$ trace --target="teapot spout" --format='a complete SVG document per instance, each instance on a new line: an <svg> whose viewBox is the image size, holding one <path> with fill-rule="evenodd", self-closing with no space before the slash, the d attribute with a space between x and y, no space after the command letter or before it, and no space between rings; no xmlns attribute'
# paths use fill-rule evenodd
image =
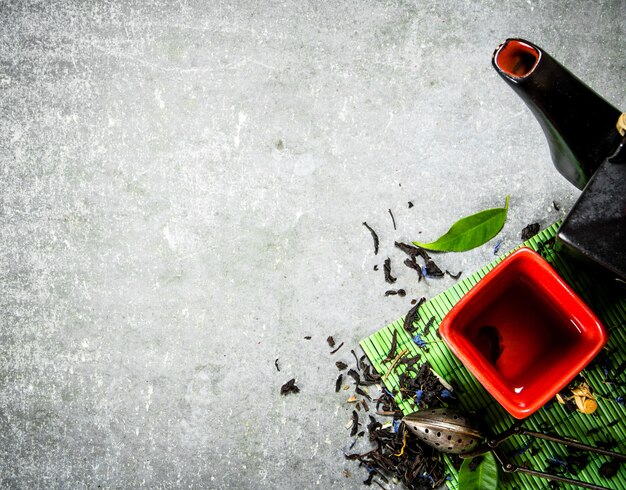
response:
<svg viewBox="0 0 626 490"><path fill-rule="evenodd" d="M539 122L547 138L553 162L559 172L580 190L584 187L601 163L614 153L620 144L622 138L616 127L621 112L606 101L539 47L523 39L508 39L495 50L492 59L492 64L501 77L509 84L528 106Z"/></svg>

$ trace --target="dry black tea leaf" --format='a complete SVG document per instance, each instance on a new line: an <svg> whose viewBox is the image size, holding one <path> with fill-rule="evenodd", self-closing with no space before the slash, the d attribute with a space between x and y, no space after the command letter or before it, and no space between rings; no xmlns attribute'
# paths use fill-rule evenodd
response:
<svg viewBox="0 0 626 490"><path fill-rule="evenodd" d="M350 434L351 436L355 436L357 434L359 425L359 418L358 414L355 409L354 411L353 409L352 416L352 425Z"/></svg>
<svg viewBox="0 0 626 490"><path fill-rule="evenodd" d="M462 273L462 271L460 271L456 274L453 274L446 270L445 273L452 278L452 279L457 280L461 277Z"/></svg>
<svg viewBox="0 0 626 490"><path fill-rule="evenodd" d="M352 377L357 385L360 384L361 381L359 373L358 373L353 369L349 369L347 373L350 377Z"/></svg>
<svg viewBox="0 0 626 490"><path fill-rule="evenodd" d="M335 345L335 341L333 337L331 336L330 335L327 339L328 346L329 345L332 349Z"/></svg>
<svg viewBox="0 0 626 490"><path fill-rule="evenodd" d="M368 393L364 391L364 390L357 386L355 390L355 392L370 401L372 400Z"/></svg>
<svg viewBox="0 0 626 490"><path fill-rule="evenodd" d="M378 265L377 264L373 266L373 270L376 271L380 270L379 269Z"/></svg>
<svg viewBox="0 0 626 490"><path fill-rule="evenodd" d="M429 334L430 330L431 327L435 320L435 316L431 316L425 325L423 331L423 335L426 336Z"/></svg>
<svg viewBox="0 0 626 490"><path fill-rule="evenodd" d="M299 393L300 389L296 386L295 381L295 377L287 382L281 387L280 392L281 395L286 395L290 393Z"/></svg>
<svg viewBox="0 0 626 490"><path fill-rule="evenodd" d="M276 368L279 373L280 371L279 365L278 363L279 359L277 358L276 358L274 363Z"/></svg>
<svg viewBox="0 0 626 490"><path fill-rule="evenodd" d="M412 307L406 315L404 321L404 329L410 334L412 334L413 328L414 323L419 319L419 309L426 300L423 296L414 307Z"/></svg>
<svg viewBox="0 0 626 490"><path fill-rule="evenodd" d="M392 212L390 208L388 211L391 217L393 225L394 230L397 230L396 223L393 213Z"/></svg>
<svg viewBox="0 0 626 490"><path fill-rule="evenodd" d="M616 475L620 465L617 460L611 460L603 463L598 470L599 475L605 478L612 478Z"/></svg>
<svg viewBox="0 0 626 490"><path fill-rule="evenodd" d="M343 380L343 374L340 374L337 379L335 385L335 392L339 392L340 391Z"/></svg>
<svg viewBox="0 0 626 490"><path fill-rule="evenodd" d="M589 462L589 454L580 451L576 451L566 455L565 460L569 468L571 473L576 474L583 470L588 466Z"/></svg>
<svg viewBox="0 0 626 490"><path fill-rule="evenodd" d="M414 205L414 203L410 201L408 203L408 207L409 209L413 207Z"/></svg>
<svg viewBox="0 0 626 490"><path fill-rule="evenodd" d="M410 259L405 260L404 263L407 267L417 270L420 280L424 276L434 278L444 277L444 273L431 258L425 250L418 246L399 242L395 242L394 245L408 255L409 255ZM417 255L423 259L425 264L424 267L420 267L416 260Z"/></svg>
<svg viewBox="0 0 626 490"><path fill-rule="evenodd" d="M345 370L347 368L347 364L341 361L338 361L335 363L337 368L340 370Z"/></svg>
<svg viewBox="0 0 626 490"><path fill-rule="evenodd" d="M305 336L304 339L307 340L311 340L312 336Z"/></svg>
<svg viewBox="0 0 626 490"><path fill-rule="evenodd" d="M341 348L344 344L344 342L342 342L338 347L330 352L331 355L334 354L341 349Z"/></svg>
<svg viewBox="0 0 626 490"><path fill-rule="evenodd" d="M367 356L364 354L359 358L358 363L360 370L365 370L369 368L370 366L367 361Z"/></svg>
<svg viewBox="0 0 626 490"><path fill-rule="evenodd" d="M374 244L374 252L376 256L378 254L379 246L379 238L376 232L365 222L363 222L363 224L370 232L372 236Z"/></svg>
<svg viewBox="0 0 626 490"><path fill-rule="evenodd" d="M405 259L404 262L405 266L416 271L418 275L419 280L423 279L422 278L422 270L421 266L417 263L416 259L413 255L412 257Z"/></svg>
<svg viewBox="0 0 626 490"><path fill-rule="evenodd" d="M387 258L384 262L384 273L385 281L388 283L393 284L398 279L391 275L391 262L390 258Z"/></svg>
<svg viewBox="0 0 626 490"><path fill-rule="evenodd" d="M355 359L356 365L357 370L360 370L359 365L359 360L357 356L355 351L352 348L351 353Z"/></svg>
<svg viewBox="0 0 626 490"><path fill-rule="evenodd" d="M426 259L425 270L425 275L423 270L422 272L425 277L433 277L435 278L444 276L444 273L431 258Z"/></svg>
<svg viewBox="0 0 626 490"><path fill-rule="evenodd" d="M559 204L555 201L552 202L553 208L557 211L561 210L560 209L560 208Z"/></svg>
<svg viewBox="0 0 626 490"><path fill-rule="evenodd" d="M396 290L389 290L385 291L384 295L387 297L388 296L397 295L401 297L407 296L406 295L406 291L403 289L400 289Z"/></svg>
<svg viewBox="0 0 626 490"><path fill-rule="evenodd" d="M533 223L528 225L523 229L521 233L521 237L522 241L526 241L534 236L539 232L540 228L540 227L539 223Z"/></svg>
<svg viewBox="0 0 626 490"><path fill-rule="evenodd" d="M361 366L364 381L363 381L362 385L369 386L381 382L381 377L377 372L372 373L370 365Z"/></svg>
<svg viewBox="0 0 626 490"><path fill-rule="evenodd" d="M362 482L364 486L371 486L373 481L374 476L376 475L376 471L373 471L369 472L367 479Z"/></svg>
<svg viewBox="0 0 626 490"><path fill-rule="evenodd" d="M389 353L388 354L384 360L383 358L383 363L389 362L395 358L396 356L397 341L397 337L398 331L394 329Z"/></svg>
<svg viewBox="0 0 626 490"><path fill-rule="evenodd" d="M414 366L421 358L421 354L417 354L413 357L409 358L403 358L401 362L406 366L406 370L405 373L411 373Z"/></svg>
<svg viewBox="0 0 626 490"><path fill-rule="evenodd" d="M400 242L394 242L394 245L405 253L411 257L421 256L425 260L430 258L427 252L422 248L417 246L404 243Z"/></svg>

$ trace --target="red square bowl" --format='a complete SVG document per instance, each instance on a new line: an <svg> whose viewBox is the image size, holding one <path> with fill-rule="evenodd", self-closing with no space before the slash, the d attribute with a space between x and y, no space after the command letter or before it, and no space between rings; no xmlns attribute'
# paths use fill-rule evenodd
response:
<svg viewBox="0 0 626 490"><path fill-rule="evenodd" d="M515 418L522 419L534 413L572 380L599 352L608 340L607 332L597 317L543 258L529 248L520 248L502 261L491 271L452 308L441 324L440 332L444 340L452 351L495 399Z"/></svg>

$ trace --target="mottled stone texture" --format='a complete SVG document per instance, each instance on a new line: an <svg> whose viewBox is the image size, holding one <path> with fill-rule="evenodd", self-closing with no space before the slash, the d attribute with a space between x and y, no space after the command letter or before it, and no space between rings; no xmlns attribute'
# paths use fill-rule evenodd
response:
<svg viewBox="0 0 626 490"><path fill-rule="evenodd" d="M341 454L348 443L346 393L334 394L335 360L349 361L358 340L405 313L411 298L433 295L454 283L452 279L417 283L413 272L403 269L392 240L433 239L460 216L501 204L511 195L509 220L500 236L503 250L518 244L521 228L533 221L548 225L569 209L579 193L553 170L540 128L523 105L490 67L491 52L506 36L523 36L539 44L616 105L625 108L626 4L622 1L576 2L514 1L442 2L372 1L75 1L0 1L0 487L5 488L359 488L366 474ZM469 253L439 256L442 267L470 272L492 259L494 241ZM407 298L385 297L381 262L389 255ZM302 392L281 398L279 387L294 376ZM365 219L380 233L382 251L375 257ZM331 334L347 344L333 357L324 339ZM387 209L393 209L399 229L393 230Z"/></svg>

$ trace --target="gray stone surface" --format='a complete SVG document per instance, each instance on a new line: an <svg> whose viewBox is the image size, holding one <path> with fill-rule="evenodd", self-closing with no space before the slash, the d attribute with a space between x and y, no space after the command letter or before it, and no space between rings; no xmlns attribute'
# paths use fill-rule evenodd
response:
<svg viewBox="0 0 626 490"><path fill-rule="evenodd" d="M493 49L508 36L521 36L538 43L618 107L625 107L626 4L622 1L576 2L513 1L445 2L363 1L321 2L77 1L0 3L0 487L9 488L359 488L366 474L341 455L348 443L346 394L334 394L335 360L346 360L358 341L406 312L411 297L432 296L453 284L450 278L418 284L409 270L395 270L409 296L385 298L382 271L371 270L389 256L400 262L392 240L433 239L461 216L511 200L509 218L500 236L503 250L517 245L522 227L536 220L546 227L570 208L579 193L553 170L539 125L489 65ZM443 267L470 272L492 260L494 241L470 252L440 256ZM375 257L364 219L380 232L382 252ZM294 376L301 393L281 398L279 387ZM324 339L330 334L347 345L333 357ZM393 209L399 228L393 231L387 209Z"/></svg>

